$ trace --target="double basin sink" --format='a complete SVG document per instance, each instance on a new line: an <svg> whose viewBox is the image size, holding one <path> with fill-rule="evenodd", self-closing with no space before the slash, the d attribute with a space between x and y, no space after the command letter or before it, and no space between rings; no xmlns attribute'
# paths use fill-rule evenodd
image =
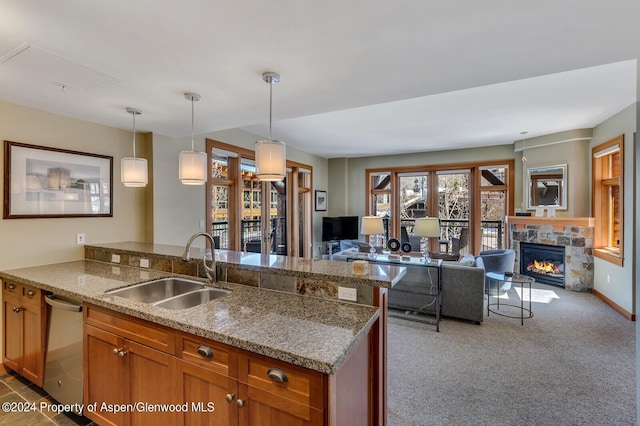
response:
<svg viewBox="0 0 640 426"><path fill-rule="evenodd" d="M174 277L170 277L151 281L134 285L120 289L108 291L107 294L121 297L138 302L146 303L167 309L175 310L186 309L203 304L207 302L224 296L230 293L230 290L218 289L208 287L201 283Z"/></svg>

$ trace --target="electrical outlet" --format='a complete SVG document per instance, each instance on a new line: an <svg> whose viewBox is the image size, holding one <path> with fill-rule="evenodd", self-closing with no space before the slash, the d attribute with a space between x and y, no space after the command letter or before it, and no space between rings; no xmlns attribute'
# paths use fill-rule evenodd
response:
<svg viewBox="0 0 640 426"><path fill-rule="evenodd" d="M205 229L205 222L204 220L200 220L199 223L199 229Z"/></svg>
<svg viewBox="0 0 640 426"><path fill-rule="evenodd" d="M610 276L611 275L607 274L607 284L610 284Z"/></svg>
<svg viewBox="0 0 640 426"><path fill-rule="evenodd" d="M149 259L145 258L141 258L140 261L140 267L143 268L149 268Z"/></svg>
<svg viewBox="0 0 640 426"><path fill-rule="evenodd" d="M357 301L357 289L353 288L342 287L338 287L338 297L340 300Z"/></svg>
<svg viewBox="0 0 640 426"><path fill-rule="evenodd" d="M111 262L114 263L120 263L120 255L116 254L112 254L111 258Z"/></svg>
<svg viewBox="0 0 640 426"><path fill-rule="evenodd" d="M76 241L77 245L81 245L85 244L85 233L77 233L76 237Z"/></svg>

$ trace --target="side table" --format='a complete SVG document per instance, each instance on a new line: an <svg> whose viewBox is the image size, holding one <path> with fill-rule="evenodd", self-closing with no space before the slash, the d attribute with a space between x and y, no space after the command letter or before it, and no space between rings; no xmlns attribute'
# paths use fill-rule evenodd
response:
<svg viewBox="0 0 640 426"><path fill-rule="evenodd" d="M521 318L521 325L524 325L524 319L533 318L531 294L531 285L535 282L534 278L529 276L515 273L510 276L507 276L503 273L490 272L485 275L488 279L487 314L488 317L492 313L506 317L513 318ZM520 306L506 303L502 303L503 306L512 306L520 309L520 315L516 316L499 312L500 304L499 290L501 287L500 283L504 283L505 282L510 282L513 284L520 284L521 289L520 296ZM524 307L524 286L528 284L529 290L529 307L528 309ZM496 283L496 302L491 304L491 293L492 283ZM495 306L495 310L491 308ZM525 317L525 311L527 314Z"/></svg>

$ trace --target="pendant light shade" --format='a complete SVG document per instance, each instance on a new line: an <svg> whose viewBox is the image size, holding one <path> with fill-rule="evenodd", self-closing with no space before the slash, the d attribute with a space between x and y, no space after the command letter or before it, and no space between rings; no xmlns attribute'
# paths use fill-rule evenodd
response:
<svg viewBox="0 0 640 426"><path fill-rule="evenodd" d="M265 140L256 141L255 149L256 163L256 174L260 180L269 181L278 181L284 179L286 171L286 146L284 142L273 140Z"/></svg>
<svg viewBox="0 0 640 426"><path fill-rule="evenodd" d="M272 85L280 81L280 75L272 72L265 72L261 75L265 82L269 83L270 89L269 122L269 139L258 140L255 145L255 157L256 175L259 180L268 181L276 181L283 180L286 175L286 143L272 139Z"/></svg>
<svg viewBox="0 0 640 426"><path fill-rule="evenodd" d="M191 151L181 151L179 154L179 178L181 182L186 185L202 185L206 183L207 179L207 157L206 153L194 151L194 102L200 101L200 95L193 93L185 93L185 98L191 101L192 105L192 126L191 147Z"/></svg>
<svg viewBox="0 0 640 426"><path fill-rule="evenodd" d="M147 185L148 181L148 173L147 160L143 158L136 158L136 145L135 138L136 140L135 119L136 115L141 115L141 110L129 107L125 110L133 116L133 157L125 157L121 159L121 182L127 187L143 187Z"/></svg>

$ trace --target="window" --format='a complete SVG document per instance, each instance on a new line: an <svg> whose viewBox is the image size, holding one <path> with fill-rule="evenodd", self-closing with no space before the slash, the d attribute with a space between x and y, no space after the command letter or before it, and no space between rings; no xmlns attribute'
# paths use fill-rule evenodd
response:
<svg viewBox="0 0 640 426"><path fill-rule="evenodd" d="M255 175L254 151L207 139L207 148L211 178L207 183L207 205L210 209L207 213L210 218L207 229L220 243L220 248L272 253L310 258L312 254L312 240L311 207L310 197L312 185L312 167L287 160L287 176L284 181L274 182L260 182Z"/></svg>
<svg viewBox="0 0 640 426"><path fill-rule="evenodd" d="M461 254L477 252L483 249L503 248L509 245L505 234L504 217L513 211L513 160L476 163L431 165L393 168L389 169L368 169L366 173L368 198L366 214L382 216L385 228L385 241L389 238L398 238L402 240L411 240L415 218L428 216L440 218L441 238L450 244L449 250ZM440 249L437 239L430 239L429 244L429 251L436 251Z"/></svg>
<svg viewBox="0 0 640 426"><path fill-rule="evenodd" d="M592 209L596 225L594 238L595 256L621 266L623 261L623 194L624 134L597 146L592 149Z"/></svg>

